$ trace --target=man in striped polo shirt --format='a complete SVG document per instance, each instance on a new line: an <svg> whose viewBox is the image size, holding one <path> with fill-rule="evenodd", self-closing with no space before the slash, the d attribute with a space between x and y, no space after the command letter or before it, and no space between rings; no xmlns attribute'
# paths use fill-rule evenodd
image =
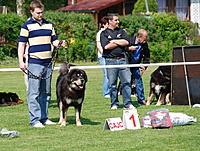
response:
<svg viewBox="0 0 200 151"><path fill-rule="evenodd" d="M51 48L53 44L53 46L58 47L59 45L59 41L56 36L53 26L51 22L47 21L43 18L44 10L44 6L39 0L35 0L30 3L30 12L32 16L22 27L21 29L18 47L18 53L19 65L21 70L25 70L27 69L32 73L37 76L43 75L43 78L38 78L28 77L28 104L30 119L30 125L36 127L46 127L42 124L56 124L48 119L48 106L50 101L51 95L51 78L52 64L51 66L52 54ZM23 58L25 47L27 42L29 46L28 53L28 65L24 63ZM61 46L65 48L66 44L65 41L62 41Z"/></svg>

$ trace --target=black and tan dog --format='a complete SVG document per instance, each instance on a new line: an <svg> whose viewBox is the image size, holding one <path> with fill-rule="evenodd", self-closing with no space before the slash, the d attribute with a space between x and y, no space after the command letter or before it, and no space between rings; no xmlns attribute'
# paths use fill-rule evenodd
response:
<svg viewBox="0 0 200 151"><path fill-rule="evenodd" d="M146 105L150 105L153 97L155 94L157 101L156 107L157 106L164 104L171 105L171 97L170 93L171 89L171 66L160 66L151 74L150 85L150 90L148 98Z"/></svg>
<svg viewBox="0 0 200 151"><path fill-rule="evenodd" d="M21 103L23 103L23 102L20 98L19 100L19 96L15 93L10 92L8 93L4 92L0 92L0 106L12 106L17 105Z"/></svg>
<svg viewBox="0 0 200 151"><path fill-rule="evenodd" d="M73 106L75 109L76 121L76 125L78 126L82 126L80 119L81 110L83 101L84 101L85 90L85 86L87 81L87 76L85 71L81 69L73 69L69 70L69 65L66 63L64 63L59 70L60 74L57 79L56 89L58 105L60 112L60 117L59 124L61 124L61 126L66 126L66 121L67 111L70 106Z"/></svg>
<svg viewBox="0 0 200 151"><path fill-rule="evenodd" d="M136 84L134 79L132 79L131 82L131 94L132 96L136 96ZM119 82L118 87L118 95L122 95L122 86L121 82Z"/></svg>

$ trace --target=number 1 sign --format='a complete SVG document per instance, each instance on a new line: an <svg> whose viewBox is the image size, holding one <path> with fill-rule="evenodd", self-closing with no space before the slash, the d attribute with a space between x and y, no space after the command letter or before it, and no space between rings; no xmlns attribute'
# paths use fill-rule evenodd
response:
<svg viewBox="0 0 200 151"><path fill-rule="evenodd" d="M138 110L135 109L131 110L124 110L123 113L123 119L124 127L128 129L140 129L140 127L141 129L140 124L137 111Z"/></svg>

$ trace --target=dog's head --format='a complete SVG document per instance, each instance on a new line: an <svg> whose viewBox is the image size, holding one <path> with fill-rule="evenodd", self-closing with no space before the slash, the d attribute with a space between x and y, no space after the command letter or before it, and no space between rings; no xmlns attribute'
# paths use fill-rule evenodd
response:
<svg viewBox="0 0 200 151"><path fill-rule="evenodd" d="M10 92L6 95L8 95L10 102L14 102L20 104L18 103L23 103L23 100L19 99L19 97L16 93L12 93Z"/></svg>
<svg viewBox="0 0 200 151"><path fill-rule="evenodd" d="M86 72L84 70L80 69L72 69L72 71L71 69L67 75L67 79L69 84L72 89L79 90L83 90L85 87L85 85L88 79L87 78Z"/></svg>
<svg viewBox="0 0 200 151"><path fill-rule="evenodd" d="M160 66L159 68L162 75L163 73L164 78L165 77L171 78L171 66Z"/></svg>

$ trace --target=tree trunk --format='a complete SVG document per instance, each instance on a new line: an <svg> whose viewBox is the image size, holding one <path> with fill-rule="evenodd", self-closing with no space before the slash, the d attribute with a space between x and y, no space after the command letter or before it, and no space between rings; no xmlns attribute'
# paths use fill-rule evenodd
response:
<svg viewBox="0 0 200 151"><path fill-rule="evenodd" d="M16 0L17 12L17 13L21 18L24 14L23 7L23 0Z"/></svg>

